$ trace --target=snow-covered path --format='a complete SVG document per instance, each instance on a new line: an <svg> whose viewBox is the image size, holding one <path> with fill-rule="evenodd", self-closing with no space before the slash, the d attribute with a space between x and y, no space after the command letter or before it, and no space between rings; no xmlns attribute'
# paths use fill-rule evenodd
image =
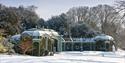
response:
<svg viewBox="0 0 125 63"><path fill-rule="evenodd" d="M104 52L94 51L90 51L78 52L72 51L74 52L62 52L58 54L56 54L53 56L44 56L40 57L26 56L10 55L0 55L0 63L125 63L125 51L115 52L116 53L112 52Z"/></svg>

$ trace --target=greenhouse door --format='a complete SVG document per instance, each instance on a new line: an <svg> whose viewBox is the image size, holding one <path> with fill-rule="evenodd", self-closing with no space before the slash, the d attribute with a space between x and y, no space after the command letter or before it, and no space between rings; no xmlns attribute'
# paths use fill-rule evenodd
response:
<svg viewBox="0 0 125 63"><path fill-rule="evenodd" d="M58 50L58 40L55 39L54 42L54 52L57 52Z"/></svg>

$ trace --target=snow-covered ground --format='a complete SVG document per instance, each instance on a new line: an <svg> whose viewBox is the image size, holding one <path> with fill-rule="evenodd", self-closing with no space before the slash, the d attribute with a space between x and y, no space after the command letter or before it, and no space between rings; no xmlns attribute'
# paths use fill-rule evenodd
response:
<svg viewBox="0 0 125 63"><path fill-rule="evenodd" d="M63 52L56 54L53 56L43 56L41 57L29 56L13 55L0 55L0 63L125 63L125 51L118 51L114 53L115 52L108 52L92 51L85 51L81 52L71 51L73 52L69 51L71 52Z"/></svg>

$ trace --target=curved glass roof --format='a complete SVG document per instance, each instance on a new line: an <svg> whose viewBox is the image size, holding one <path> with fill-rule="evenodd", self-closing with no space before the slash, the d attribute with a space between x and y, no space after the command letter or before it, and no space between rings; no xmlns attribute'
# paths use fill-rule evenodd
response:
<svg viewBox="0 0 125 63"><path fill-rule="evenodd" d="M55 31L51 29L38 29L32 28L34 29L30 29L23 32L22 34L26 33L31 36L59 36L59 34Z"/></svg>
<svg viewBox="0 0 125 63"><path fill-rule="evenodd" d="M93 39L98 40L114 40L114 38L108 35L100 35L98 36L97 36Z"/></svg>

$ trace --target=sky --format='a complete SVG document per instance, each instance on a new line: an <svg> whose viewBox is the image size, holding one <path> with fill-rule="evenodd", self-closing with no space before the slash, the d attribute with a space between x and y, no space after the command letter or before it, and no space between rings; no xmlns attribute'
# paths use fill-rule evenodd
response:
<svg viewBox="0 0 125 63"><path fill-rule="evenodd" d="M83 6L89 6L90 7L95 6L99 4L105 4L112 5L116 2L114 1L120 1L118 0L0 0L0 3L7 6L12 6L17 7L21 5L25 6L26 7L32 5L37 6L35 7L39 7L36 9L36 12L40 18L42 18L46 20L52 17L52 16L61 15L59 14L63 13L67 12L70 8L74 7Z"/></svg>

